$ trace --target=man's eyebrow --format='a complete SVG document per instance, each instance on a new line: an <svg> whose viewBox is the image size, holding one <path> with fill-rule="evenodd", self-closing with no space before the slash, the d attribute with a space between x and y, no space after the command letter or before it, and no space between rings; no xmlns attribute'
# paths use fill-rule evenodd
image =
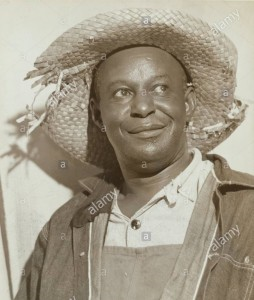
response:
<svg viewBox="0 0 254 300"><path fill-rule="evenodd" d="M116 81L112 81L108 86L108 90L109 89L114 85L119 84L126 85L126 83L129 84L125 81L127 80L114 80Z"/></svg>
<svg viewBox="0 0 254 300"><path fill-rule="evenodd" d="M148 81L151 81L159 79L166 79L170 80L170 79L169 75L165 74L161 74L163 75L155 75L149 78ZM128 85L128 81L124 80L120 80L118 79L114 81L113 81L108 85L108 89L110 89L113 85L118 84Z"/></svg>
<svg viewBox="0 0 254 300"><path fill-rule="evenodd" d="M168 74L165 74L161 75L156 75L151 77L150 80L161 79L170 79L170 76Z"/></svg>

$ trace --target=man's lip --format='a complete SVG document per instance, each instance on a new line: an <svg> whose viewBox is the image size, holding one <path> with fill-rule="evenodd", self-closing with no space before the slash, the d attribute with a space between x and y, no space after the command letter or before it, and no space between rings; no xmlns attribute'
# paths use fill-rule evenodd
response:
<svg viewBox="0 0 254 300"><path fill-rule="evenodd" d="M130 133L134 134L142 132L147 131L155 130L164 128L165 126L166 125L158 124L147 124L145 125L140 125L135 127L128 131Z"/></svg>

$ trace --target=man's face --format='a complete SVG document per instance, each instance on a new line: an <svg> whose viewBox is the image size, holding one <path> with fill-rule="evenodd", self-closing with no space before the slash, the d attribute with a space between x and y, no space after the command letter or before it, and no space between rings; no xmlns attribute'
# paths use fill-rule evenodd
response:
<svg viewBox="0 0 254 300"><path fill-rule="evenodd" d="M182 151L185 146L185 140L184 127L186 120L185 103L184 98L185 74L180 64L168 53L160 49L153 47L136 47L117 52L111 56L99 67L96 86L99 99L97 103L101 115L101 119L106 129L106 134L115 151L119 161L140 163L163 163L168 162L177 157L178 153Z"/></svg>

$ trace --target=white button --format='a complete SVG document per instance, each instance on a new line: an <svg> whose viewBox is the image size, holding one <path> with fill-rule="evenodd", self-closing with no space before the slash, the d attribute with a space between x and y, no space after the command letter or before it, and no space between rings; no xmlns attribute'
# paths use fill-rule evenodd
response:
<svg viewBox="0 0 254 300"><path fill-rule="evenodd" d="M172 208L176 205L176 200L174 199L175 200L169 199L168 198L169 203L169 207Z"/></svg>
<svg viewBox="0 0 254 300"><path fill-rule="evenodd" d="M249 264L250 261L249 256L246 256L244 260L244 263Z"/></svg>

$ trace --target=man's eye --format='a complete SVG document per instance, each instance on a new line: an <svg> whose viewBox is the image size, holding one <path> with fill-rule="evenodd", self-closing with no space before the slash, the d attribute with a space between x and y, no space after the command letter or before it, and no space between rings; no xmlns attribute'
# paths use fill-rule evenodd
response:
<svg viewBox="0 0 254 300"><path fill-rule="evenodd" d="M128 97L132 94L131 93L129 90L125 89L118 89L114 94L115 97L122 97L120 98L124 97Z"/></svg>
<svg viewBox="0 0 254 300"><path fill-rule="evenodd" d="M161 95L165 94L167 92L168 88L168 86L166 85L158 85L153 89L153 93L155 93Z"/></svg>

